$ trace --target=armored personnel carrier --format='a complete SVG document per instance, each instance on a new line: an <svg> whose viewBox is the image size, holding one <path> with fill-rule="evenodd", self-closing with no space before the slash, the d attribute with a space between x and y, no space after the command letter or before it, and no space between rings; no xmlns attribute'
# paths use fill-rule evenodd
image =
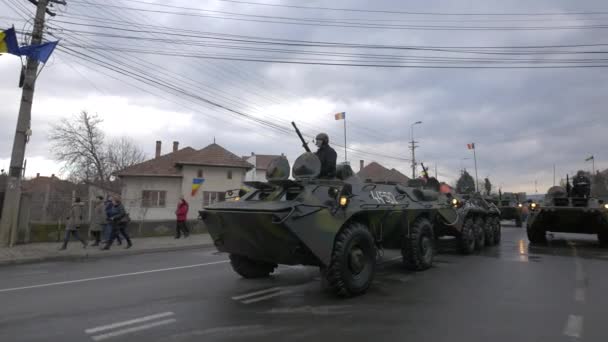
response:
<svg viewBox="0 0 608 342"><path fill-rule="evenodd" d="M597 234L599 242L603 245L608 245L608 205L602 200L591 197L590 192L591 185L588 177L579 171L571 186L567 176L566 188L559 186L554 186L549 189L543 203L529 202L530 213L527 224L527 234L530 242L538 244L546 242L546 231L588 234Z"/></svg>
<svg viewBox="0 0 608 342"><path fill-rule="evenodd" d="M516 227L523 227L523 222L522 211L524 203L526 202L526 198L522 198L521 194L518 194L506 192L507 193L501 193L497 199L497 206L500 211L502 220L508 220L515 221Z"/></svg>
<svg viewBox="0 0 608 342"><path fill-rule="evenodd" d="M382 249L396 249L401 251L403 263L408 269L423 270L431 267L435 253L435 223L455 217L454 210L444 196L437 192L396 184L363 182L354 173L348 164L338 164L336 179L319 179L320 161L299 135L307 152L298 157L292 168L293 181L290 177L290 166L286 158L278 158L270 163L267 173L267 182L246 182L245 186L254 189L246 193L242 191L231 200L210 205L200 212L200 217L206 225L217 249L230 255L231 264L235 272L246 278L266 277L272 273L278 264L319 266L328 286L340 296L352 296L364 293L370 286L374 278L377 257Z"/></svg>
<svg viewBox="0 0 608 342"><path fill-rule="evenodd" d="M460 251L464 254L470 254L477 250L481 250L486 246L492 246L500 243L501 238L500 211L496 205L486 200L480 193L447 195L454 210L453 214L445 213L442 217L448 220L440 221L436 228L437 236L453 236L457 238Z"/></svg>

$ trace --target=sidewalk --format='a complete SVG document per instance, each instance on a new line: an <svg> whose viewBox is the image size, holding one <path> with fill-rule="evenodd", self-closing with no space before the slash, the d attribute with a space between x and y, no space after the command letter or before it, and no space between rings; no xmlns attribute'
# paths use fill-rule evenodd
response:
<svg viewBox="0 0 608 342"><path fill-rule="evenodd" d="M0 248L0 266L10 264L39 262L43 261L72 260L110 256L137 254L164 251L169 251L200 248L214 246L209 234L195 234L191 235L187 238L176 239L173 237L159 237L137 238L132 239L134 245L129 249L125 249L126 242L124 240L122 246L119 246L114 243L110 251L103 251L98 247L94 247L90 246L85 249L82 248L82 244L77 241L70 241L66 250L59 251L60 243L39 243L20 245L15 246L11 248Z"/></svg>

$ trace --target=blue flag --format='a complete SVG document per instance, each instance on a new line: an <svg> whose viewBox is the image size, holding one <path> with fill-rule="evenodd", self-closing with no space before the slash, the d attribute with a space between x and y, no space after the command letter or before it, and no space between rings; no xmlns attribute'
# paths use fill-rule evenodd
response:
<svg viewBox="0 0 608 342"><path fill-rule="evenodd" d="M26 56L37 60L43 63L46 63L56 46L59 41L49 42L38 45L32 45L21 47L20 50L22 56Z"/></svg>
<svg viewBox="0 0 608 342"><path fill-rule="evenodd" d="M7 53L15 55L20 55L20 51L16 35L14 28L10 28L6 30L0 31L0 53Z"/></svg>

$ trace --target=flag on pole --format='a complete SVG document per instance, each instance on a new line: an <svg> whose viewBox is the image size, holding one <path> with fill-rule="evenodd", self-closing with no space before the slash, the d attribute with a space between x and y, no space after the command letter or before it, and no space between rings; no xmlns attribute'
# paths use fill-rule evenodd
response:
<svg viewBox="0 0 608 342"><path fill-rule="evenodd" d="M203 178L193 178L192 182L191 195L191 196L195 196L198 190L201 186L203 184L204 180Z"/></svg>
<svg viewBox="0 0 608 342"><path fill-rule="evenodd" d="M6 30L0 31L0 53L7 53L19 56L20 54L20 50L14 28L10 28Z"/></svg>
<svg viewBox="0 0 608 342"><path fill-rule="evenodd" d="M469 143L471 144L467 144L467 148L470 149L468 150L475 149L475 144L473 143Z"/></svg>
<svg viewBox="0 0 608 342"><path fill-rule="evenodd" d="M585 161L587 161L594 160L594 156L592 154L591 156L585 159Z"/></svg>
<svg viewBox="0 0 608 342"><path fill-rule="evenodd" d="M335 120L344 120L345 118L345 112L340 112L333 115L335 116Z"/></svg>
<svg viewBox="0 0 608 342"><path fill-rule="evenodd" d="M20 55L35 59L43 63L47 62L55 48L58 42L59 41L49 42L37 45L33 45L25 46L20 48Z"/></svg>

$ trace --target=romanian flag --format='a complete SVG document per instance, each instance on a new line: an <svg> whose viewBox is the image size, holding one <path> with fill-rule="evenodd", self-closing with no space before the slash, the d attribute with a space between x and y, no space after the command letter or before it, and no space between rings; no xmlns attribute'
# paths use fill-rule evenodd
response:
<svg viewBox="0 0 608 342"><path fill-rule="evenodd" d="M11 28L0 32L0 53L7 53L20 56L20 51L17 40L16 34L14 28Z"/></svg>
<svg viewBox="0 0 608 342"><path fill-rule="evenodd" d="M192 182L191 195L191 196L195 196L198 190L201 186L203 184L204 180L203 178L193 178Z"/></svg>
<svg viewBox="0 0 608 342"><path fill-rule="evenodd" d="M345 118L345 114L347 113L343 112L339 112L341 113L337 113L333 116L335 116L335 120L344 120Z"/></svg>
<svg viewBox="0 0 608 342"><path fill-rule="evenodd" d="M471 144L467 144L467 148L470 150L475 149L475 144L473 143L469 143Z"/></svg>
<svg viewBox="0 0 608 342"><path fill-rule="evenodd" d="M591 156L585 159L585 161L587 161L594 160L594 156L592 154Z"/></svg>

